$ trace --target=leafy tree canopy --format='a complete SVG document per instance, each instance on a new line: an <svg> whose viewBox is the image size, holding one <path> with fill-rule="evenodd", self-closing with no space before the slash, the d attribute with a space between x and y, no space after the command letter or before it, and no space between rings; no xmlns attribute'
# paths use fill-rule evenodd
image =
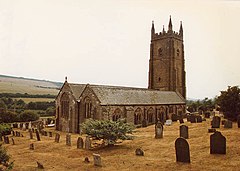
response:
<svg viewBox="0 0 240 171"><path fill-rule="evenodd" d="M82 131L93 138L96 139L100 140L103 139L105 144L110 145L114 145L117 141L118 139L125 140L129 140L133 138L132 135L131 135L134 128L134 125L127 123L126 123L122 120L120 120L116 122L108 120L99 120L88 119L86 122L82 124Z"/></svg>

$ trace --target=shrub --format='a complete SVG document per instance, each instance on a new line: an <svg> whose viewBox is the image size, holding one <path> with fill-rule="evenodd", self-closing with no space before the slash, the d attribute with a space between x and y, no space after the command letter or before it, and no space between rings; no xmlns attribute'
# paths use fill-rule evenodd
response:
<svg viewBox="0 0 240 171"><path fill-rule="evenodd" d="M14 164L13 162L9 163L10 156L8 155L5 148L1 146L0 147L0 165L1 163L4 167L2 168L1 166L0 170L4 170L8 171L12 169L13 169L13 164Z"/></svg>
<svg viewBox="0 0 240 171"><path fill-rule="evenodd" d="M16 121L17 119L17 114L14 114L16 113L9 111L7 111L0 114L0 119L1 123L11 123Z"/></svg>
<svg viewBox="0 0 240 171"><path fill-rule="evenodd" d="M0 124L0 134L3 135L7 135L11 134L11 131L12 129L9 124Z"/></svg>
<svg viewBox="0 0 240 171"><path fill-rule="evenodd" d="M95 139L101 140L102 139L103 139L105 144L110 145L114 145L117 141L118 139L125 140L129 140L133 138L130 134L132 134L134 127L132 124L126 123L122 120L120 120L116 122L108 120L97 120L89 119L84 123L82 125L82 131Z"/></svg>

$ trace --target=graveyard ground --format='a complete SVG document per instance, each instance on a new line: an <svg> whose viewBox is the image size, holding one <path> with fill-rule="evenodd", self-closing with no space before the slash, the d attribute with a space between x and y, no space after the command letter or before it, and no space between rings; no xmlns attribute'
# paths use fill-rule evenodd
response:
<svg viewBox="0 0 240 171"><path fill-rule="evenodd" d="M41 136L42 141L36 141L35 135L33 140L29 140L29 135L27 131L21 131L25 137L14 137L16 145L8 144L4 144L8 152L11 156L11 161L14 161L14 171L32 171L37 170L36 160L42 163L46 170L55 171L74 170L78 171L93 170L107 170L111 171L116 170L152 170L219 170L239 170L240 162L239 158L240 154L240 128L237 128L237 124L235 122L232 129L227 129L222 127L219 129L226 138L227 144L227 155L210 155L210 133L208 133L208 128L210 128L210 118L206 121L201 123L190 123L185 120L185 124L189 127L189 137L188 141L190 148L191 163L189 164L177 163L175 153L175 141L179 134L179 122L174 122L172 126L164 126L164 134L162 139L154 139L154 127L153 125L146 128L138 128L134 134L135 138L133 141L125 141L113 147L109 147L94 149L89 151L82 149L77 149L76 144L78 136L77 134L72 134L72 146L70 147L65 145L65 133L61 133L60 143L54 143L54 137L49 137ZM99 167L93 166L93 153L101 154L103 167ZM134 150L140 146L144 151L144 156L136 156ZM35 150L29 150L29 144L34 142ZM83 162L85 157L89 157L90 163Z"/></svg>

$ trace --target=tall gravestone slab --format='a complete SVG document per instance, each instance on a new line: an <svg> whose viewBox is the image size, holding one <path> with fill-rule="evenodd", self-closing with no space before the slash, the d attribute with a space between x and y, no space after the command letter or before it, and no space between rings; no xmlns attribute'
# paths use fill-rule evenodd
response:
<svg viewBox="0 0 240 171"><path fill-rule="evenodd" d="M36 132L37 141L41 141L39 131L37 129Z"/></svg>
<svg viewBox="0 0 240 171"><path fill-rule="evenodd" d="M163 127L162 123L158 121L155 125L155 137L156 139L163 138Z"/></svg>
<svg viewBox="0 0 240 171"><path fill-rule="evenodd" d="M29 131L30 139L33 139L33 133L31 129Z"/></svg>
<svg viewBox="0 0 240 171"><path fill-rule="evenodd" d="M12 139L12 145L15 145L15 141L14 138L10 138Z"/></svg>
<svg viewBox="0 0 240 171"><path fill-rule="evenodd" d="M179 137L181 138L177 138L175 142L176 159L177 163L178 162L190 163L190 156L189 145L185 138Z"/></svg>
<svg viewBox="0 0 240 171"><path fill-rule="evenodd" d="M224 128L232 128L232 121L228 120L226 120L224 124Z"/></svg>
<svg viewBox="0 0 240 171"><path fill-rule="evenodd" d="M85 149L89 150L90 148L91 150L91 140L89 136L87 136L85 140Z"/></svg>
<svg viewBox="0 0 240 171"><path fill-rule="evenodd" d="M190 122L192 123L196 123L196 116L192 114L191 116L190 114Z"/></svg>
<svg viewBox="0 0 240 171"><path fill-rule="evenodd" d="M237 118L237 123L239 129L240 127L240 115L238 115Z"/></svg>
<svg viewBox="0 0 240 171"><path fill-rule="evenodd" d="M71 134L66 134L66 145L71 146Z"/></svg>
<svg viewBox="0 0 240 171"><path fill-rule="evenodd" d="M83 139L80 137L78 137L77 143L77 147L78 149L82 149L83 147Z"/></svg>
<svg viewBox="0 0 240 171"><path fill-rule="evenodd" d="M102 165L101 160L101 156L98 154L93 153L93 158L95 167L96 166L100 166L101 168Z"/></svg>
<svg viewBox="0 0 240 171"><path fill-rule="evenodd" d="M210 154L226 154L226 139L221 133L221 132L216 131L215 133L210 136Z"/></svg>
<svg viewBox="0 0 240 171"><path fill-rule="evenodd" d="M182 137L186 139L190 138L189 137L188 130L188 126L184 125L181 125L180 128L180 137Z"/></svg>
<svg viewBox="0 0 240 171"><path fill-rule="evenodd" d="M60 134L58 133L56 133L55 138L55 142L58 143L60 142Z"/></svg>
<svg viewBox="0 0 240 171"><path fill-rule="evenodd" d="M9 137L8 136L4 136L4 142L5 144L9 144Z"/></svg>
<svg viewBox="0 0 240 171"><path fill-rule="evenodd" d="M220 126L221 118L217 116L214 116L212 120L212 128L220 128Z"/></svg>

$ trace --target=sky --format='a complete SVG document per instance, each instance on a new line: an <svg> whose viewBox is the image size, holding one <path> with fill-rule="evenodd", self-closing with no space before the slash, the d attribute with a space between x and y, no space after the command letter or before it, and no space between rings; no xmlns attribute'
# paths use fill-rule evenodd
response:
<svg viewBox="0 0 240 171"><path fill-rule="evenodd" d="M80 0L0 0L0 74L64 82L65 76L69 77L67 82L127 86L148 88L148 64L150 53L151 24L154 20L156 33L162 31L163 24L167 29L170 14L171 15L174 31L179 31L181 20L183 24L187 97L197 99L212 98L220 94L220 90L226 90L228 86L240 85L240 21L240 1L188 1L180 0L176 1L152 0L95 0L90 1Z"/></svg>

